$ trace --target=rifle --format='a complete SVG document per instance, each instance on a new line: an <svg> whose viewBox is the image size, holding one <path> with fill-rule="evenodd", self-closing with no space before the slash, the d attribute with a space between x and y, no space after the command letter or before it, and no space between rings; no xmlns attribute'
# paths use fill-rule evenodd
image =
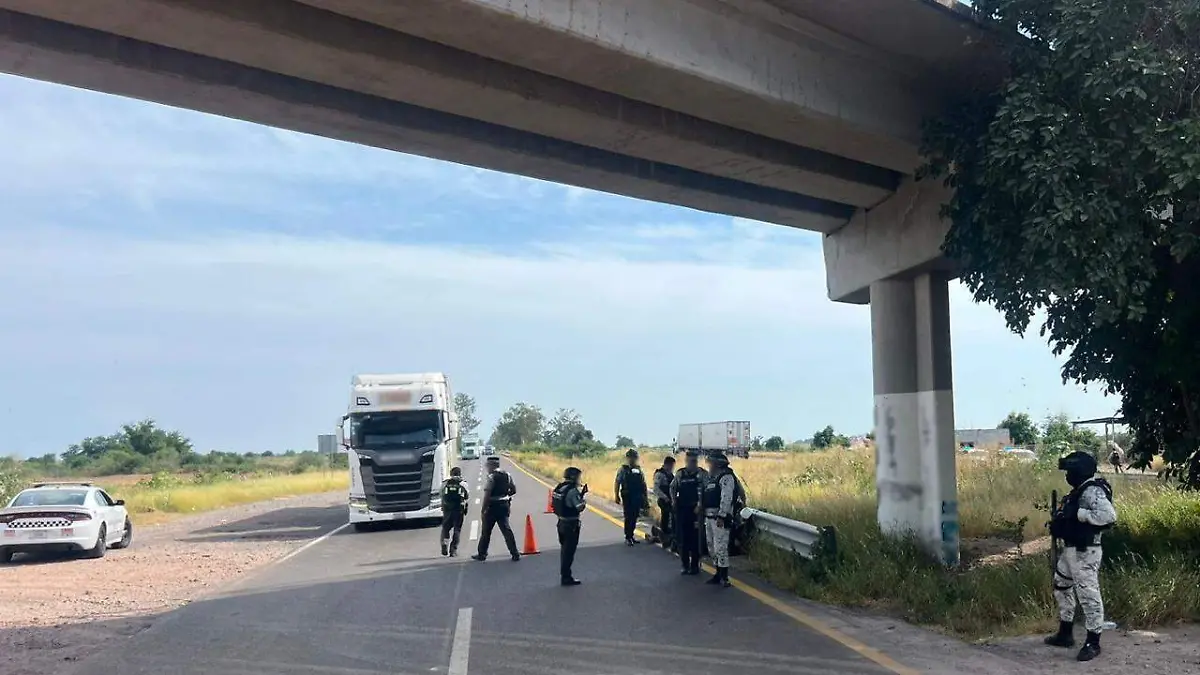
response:
<svg viewBox="0 0 1200 675"><path fill-rule="evenodd" d="M1057 573L1059 558L1059 542L1058 537L1054 535L1054 529L1051 525L1051 547L1050 556L1052 568L1052 576ZM1051 522L1052 524L1059 516L1058 494L1057 490L1053 490L1051 496L1050 508Z"/></svg>

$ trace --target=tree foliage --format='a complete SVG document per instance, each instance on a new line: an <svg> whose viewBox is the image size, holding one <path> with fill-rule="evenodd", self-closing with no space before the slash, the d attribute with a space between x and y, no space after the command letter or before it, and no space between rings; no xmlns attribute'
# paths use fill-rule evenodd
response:
<svg viewBox="0 0 1200 675"><path fill-rule="evenodd" d="M554 417L550 419L542 433L542 439L545 444L551 446L577 446L587 441L594 441L595 439L592 431L586 428L582 421L581 416L575 410L562 408L557 411Z"/></svg>
<svg viewBox="0 0 1200 675"><path fill-rule="evenodd" d="M996 427L1006 429L1010 432L1011 441L1016 445L1024 446L1035 445L1039 439L1039 431L1028 413L1020 412L1011 412Z"/></svg>
<svg viewBox="0 0 1200 675"><path fill-rule="evenodd" d="M1200 277L1196 252L1200 234L1200 0L977 0L975 9L991 27L1009 71L1000 88L969 92L926 128L925 149L930 161L921 173L945 177L955 193L943 212L952 222L944 251L962 265L962 280L978 300L996 305L1013 331L1023 334L1040 311L1046 315L1041 331L1057 354L1068 354L1062 377L1085 385L1096 384L1123 398L1121 413L1134 433L1130 454L1136 465L1160 453L1186 485L1200 486Z"/></svg>
<svg viewBox="0 0 1200 675"><path fill-rule="evenodd" d="M491 443L504 449L537 442L541 439L545 422L545 416L540 407L521 402L512 406L504 412L496 426L491 438Z"/></svg>
<svg viewBox="0 0 1200 675"><path fill-rule="evenodd" d="M786 444L782 437L775 435L766 439L762 446L767 450L776 452L782 451Z"/></svg>
<svg viewBox="0 0 1200 675"><path fill-rule="evenodd" d="M831 425L814 434L811 445L815 449L827 449L835 446L850 447L850 440L847 436L836 433Z"/></svg>
<svg viewBox="0 0 1200 675"><path fill-rule="evenodd" d="M476 416L477 412L475 399L470 395L463 393L458 393L454 395L454 406L458 417L459 423L460 435L465 435L473 432L480 426L481 422Z"/></svg>
<svg viewBox="0 0 1200 675"><path fill-rule="evenodd" d="M616 439L615 445L618 449L623 448L634 448L636 445L632 438L624 435L618 435Z"/></svg>

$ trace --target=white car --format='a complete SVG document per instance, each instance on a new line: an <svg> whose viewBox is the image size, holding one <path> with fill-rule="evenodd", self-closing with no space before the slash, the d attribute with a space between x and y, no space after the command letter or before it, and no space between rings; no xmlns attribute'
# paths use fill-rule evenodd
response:
<svg viewBox="0 0 1200 675"><path fill-rule="evenodd" d="M14 554L41 551L82 551L90 558L102 558L109 548L126 548L132 543L133 529L123 500L114 500L103 490L88 483L40 483L17 494L6 507L0 510L0 563L10 562Z"/></svg>

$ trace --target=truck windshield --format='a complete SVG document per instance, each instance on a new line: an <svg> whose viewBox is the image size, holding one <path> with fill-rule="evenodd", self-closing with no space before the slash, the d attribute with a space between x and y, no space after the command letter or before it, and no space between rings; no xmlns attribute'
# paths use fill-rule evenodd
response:
<svg viewBox="0 0 1200 675"><path fill-rule="evenodd" d="M351 426L353 446L358 448L421 447L443 442L441 415L440 411L404 411L396 412L366 413L351 416Z"/></svg>

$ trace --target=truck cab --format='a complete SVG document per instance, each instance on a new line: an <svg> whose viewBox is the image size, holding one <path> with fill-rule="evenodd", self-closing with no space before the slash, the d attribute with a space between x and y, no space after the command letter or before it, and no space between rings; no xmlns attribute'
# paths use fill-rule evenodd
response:
<svg viewBox="0 0 1200 675"><path fill-rule="evenodd" d="M480 458L483 453L483 445L477 435L471 434L462 436L459 454L460 460L476 460Z"/></svg>
<svg viewBox="0 0 1200 675"><path fill-rule="evenodd" d="M350 488L348 498L349 520L359 531L372 521L441 519L440 486L449 474L452 449L458 444L458 422L448 378L442 373L358 375L352 379L349 406L337 429L338 446L349 455Z"/></svg>

